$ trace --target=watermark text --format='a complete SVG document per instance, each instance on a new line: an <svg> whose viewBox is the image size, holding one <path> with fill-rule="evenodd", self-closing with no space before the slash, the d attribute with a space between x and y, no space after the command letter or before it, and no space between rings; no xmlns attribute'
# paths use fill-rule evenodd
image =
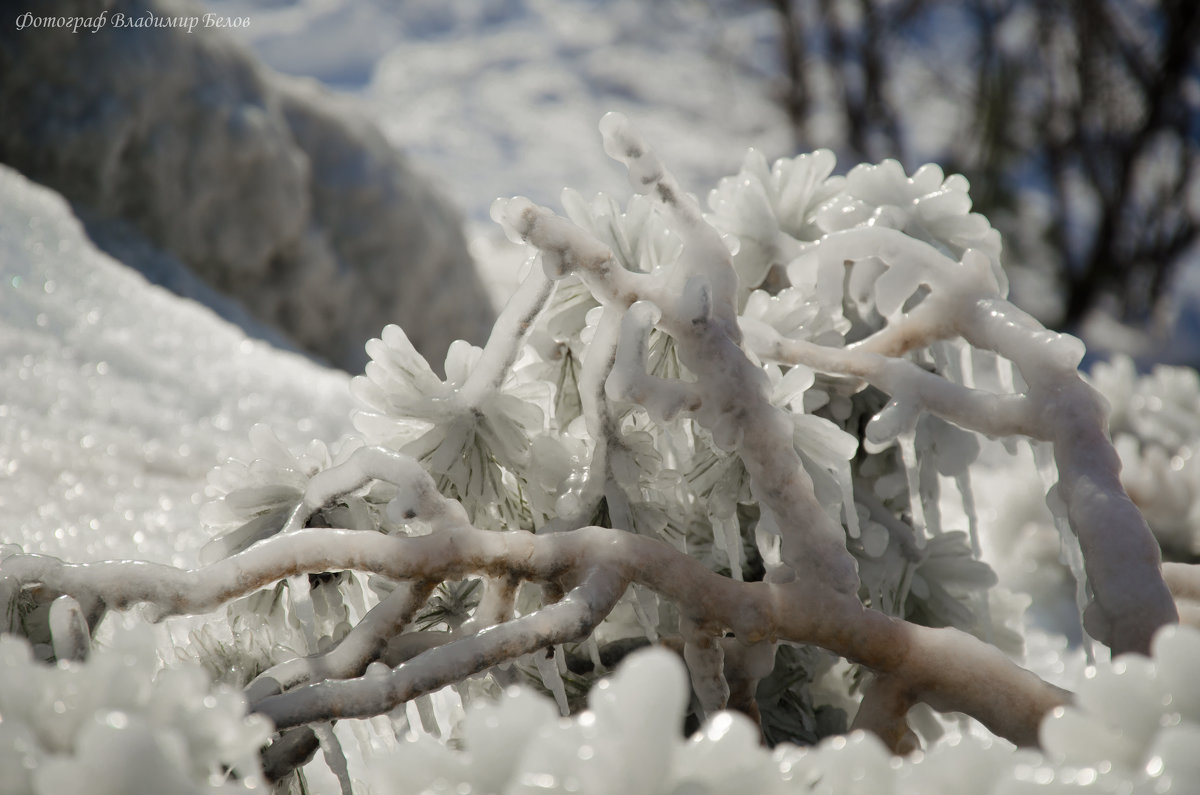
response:
<svg viewBox="0 0 1200 795"><path fill-rule="evenodd" d="M179 28L189 33L202 28L248 28L251 23L250 17L231 17L210 13L188 16L159 15L151 11L136 15L104 10L95 16L43 16L27 11L15 17L16 30L37 29L50 29L69 30L73 33L85 32L96 33L107 27L119 29Z"/></svg>

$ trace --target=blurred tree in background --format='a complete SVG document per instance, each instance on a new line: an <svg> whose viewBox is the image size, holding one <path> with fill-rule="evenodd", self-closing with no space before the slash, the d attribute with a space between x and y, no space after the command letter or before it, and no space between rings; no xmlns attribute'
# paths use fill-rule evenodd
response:
<svg viewBox="0 0 1200 795"><path fill-rule="evenodd" d="M776 13L783 68L779 96L794 127L798 150L831 147L843 163L898 158L909 170L930 160L969 177L976 206L1003 232L1016 298L1051 326L1075 329L1092 309L1102 305L1123 321L1142 326L1152 320L1180 264L1197 257L1200 226L1200 3L1191 0L760 0Z"/></svg>

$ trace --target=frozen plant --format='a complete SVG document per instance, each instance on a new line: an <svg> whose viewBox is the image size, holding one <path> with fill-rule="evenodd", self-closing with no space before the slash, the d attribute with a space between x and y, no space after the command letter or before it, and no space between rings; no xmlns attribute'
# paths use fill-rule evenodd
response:
<svg viewBox="0 0 1200 795"><path fill-rule="evenodd" d="M225 610L232 631L261 632L271 640L210 654L207 639L191 656L235 658L250 710L271 720L277 733L262 755L267 777L280 781L322 747L345 792L354 781L330 722L387 715L398 737L410 731L407 704L414 702L424 731L456 744L472 730L435 710L431 695L450 685L464 701L524 679L540 681L564 716L579 711L606 670L639 645L672 648L687 666L691 722L736 708L766 740L813 742L851 727L877 735L876 753L911 751L930 710L965 713L1016 745L1036 746L1042 721L1071 696L1016 664L1018 612L981 556L971 477L981 434L1032 444L1079 584L1083 626L1116 654L1149 654L1156 631L1179 620L1153 535L1121 486L1103 400L1077 373L1083 344L1045 329L1006 300L998 235L970 206L966 181L926 165L910 177L893 161L833 176L833 155L821 151L769 165L755 153L713 192L705 215L622 116L608 115L601 124L606 152L625 164L637 195L627 205L565 193L566 218L521 198L496 202L492 213L513 239L530 245L530 271L482 349L455 342L440 378L396 326L369 343L367 373L355 381L357 438L295 454L256 429L257 461L227 465L211 478L215 538L198 570L131 562L72 563L33 554L8 554L0 564L0 597L12 628L41 642L45 657L80 655L104 613L147 602L150 618ZM1196 569L1172 568L1170 584L1183 602L1200 598Z"/></svg>

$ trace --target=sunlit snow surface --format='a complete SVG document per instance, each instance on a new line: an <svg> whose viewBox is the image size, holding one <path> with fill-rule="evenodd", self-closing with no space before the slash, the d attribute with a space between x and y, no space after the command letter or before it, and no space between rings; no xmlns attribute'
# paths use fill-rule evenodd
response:
<svg viewBox="0 0 1200 795"><path fill-rule="evenodd" d="M286 444L299 445L313 438L335 441L349 430L348 376L251 339L206 308L157 288L92 246L65 202L57 195L0 166L0 513L0 541L74 561L132 557L191 566L206 536L197 519L207 472L225 459L248 455L247 430L255 423L266 422Z"/></svg>

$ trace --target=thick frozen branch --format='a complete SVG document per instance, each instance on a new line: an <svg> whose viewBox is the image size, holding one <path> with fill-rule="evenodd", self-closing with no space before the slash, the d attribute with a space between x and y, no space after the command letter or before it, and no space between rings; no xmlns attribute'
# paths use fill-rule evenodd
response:
<svg viewBox="0 0 1200 795"><path fill-rule="evenodd" d="M314 529L274 537L228 559L193 572L129 561L71 565L48 557L16 556L4 560L2 572L25 584L39 583L63 593L96 593L116 607L149 600L162 612L209 612L222 602L292 574L347 569L376 572L398 580L460 579L471 573L577 585L586 572L592 589L532 615L477 634L466 647L495 660L501 646L517 656L557 642L581 639L610 595L615 600L628 582L640 583L680 606L681 612L703 618L707 628L730 632L744 645L779 640L816 644L903 682L912 701L924 701L937 709L970 713L997 734L1021 744L1035 744L1040 717L1065 701L1065 694L1010 662L1000 651L958 630L921 628L865 608L854 594L840 594L818 579L798 578L786 583L740 583L710 571L702 563L655 539L599 527L545 535L477 530L464 523L421 538L388 537L377 533ZM394 692L413 692L446 679L431 662L406 673ZM340 690L348 683L333 683L328 692L353 694L344 709L365 710L366 691ZM458 650L448 657L457 671L470 669ZM478 645L498 632L503 645ZM283 719L284 702L274 701L276 713ZM312 718L326 720L347 713L337 712ZM321 704L331 705L333 696L320 696ZM274 698L284 699L307 688Z"/></svg>
<svg viewBox="0 0 1200 795"><path fill-rule="evenodd" d="M1049 331L1001 296L986 256L970 250L956 263L932 247L895 230L877 227L833 233L821 240L817 254L826 266L876 257L889 267L875 284L877 306L889 325L854 348L841 351L778 337L757 323L752 328L753 345L763 356L861 378L888 392L894 399L868 426L868 439L878 443L913 425L920 411L929 410L957 424L992 435L1020 434L1052 442L1069 523L1078 537L1095 600L1083 614L1087 632L1119 653L1133 651L1148 654L1151 637L1160 626L1178 620L1177 612L1161 573L1159 548L1146 523L1119 483L1120 462L1107 434L1107 405L1076 371L1084 349L1077 339ZM896 355L933 341L959 336L975 347L995 352L1013 362L1028 385L1025 395L997 395L957 385L882 354ZM914 308L904 313L902 305L922 286L930 291Z"/></svg>
<svg viewBox="0 0 1200 795"><path fill-rule="evenodd" d="M626 165L632 189L644 194L653 194L667 210L673 222L672 227L683 241L683 250L665 286L667 296L681 296L684 303L694 303L701 288L706 294L707 312L731 339L741 342L737 321L737 298L738 280L727 249L716 230L706 221L697 202L686 193L624 116L618 113L607 113L600 124L606 154ZM696 313L678 311L681 307L662 307L666 311L689 317Z"/></svg>
<svg viewBox="0 0 1200 795"><path fill-rule="evenodd" d="M871 732L880 738L889 749L898 754L906 754L919 748L919 741L908 725L906 717L909 710L914 704L910 688L903 680L887 675L877 677L866 686L858 711L851 725L851 729L861 729Z"/></svg>
<svg viewBox="0 0 1200 795"><path fill-rule="evenodd" d="M513 234L541 250L545 261L554 263L554 274L578 273L600 303L634 313L628 335L632 343L651 308L634 306L644 300L661 310L655 324L674 338L680 361L698 380L666 391L643 371L627 372L616 365L609 378L614 392L639 397L658 415L689 407L722 447L738 451L765 510L771 512L781 533L782 561L801 576L819 579L840 593L855 593L859 585L855 561L845 548L844 532L826 513L815 496L812 482L794 448L790 419L770 403L768 378L740 349L741 332L736 323L736 278L728 250L694 205L619 118L605 124L606 149L630 165L631 179L640 190L653 193L664 203L684 244L684 252L665 284L647 274L635 274L620 268L609 249L579 228L526 200L513 199L497 215ZM636 354L628 354L630 367L641 361ZM623 358L618 345L618 366Z"/></svg>

